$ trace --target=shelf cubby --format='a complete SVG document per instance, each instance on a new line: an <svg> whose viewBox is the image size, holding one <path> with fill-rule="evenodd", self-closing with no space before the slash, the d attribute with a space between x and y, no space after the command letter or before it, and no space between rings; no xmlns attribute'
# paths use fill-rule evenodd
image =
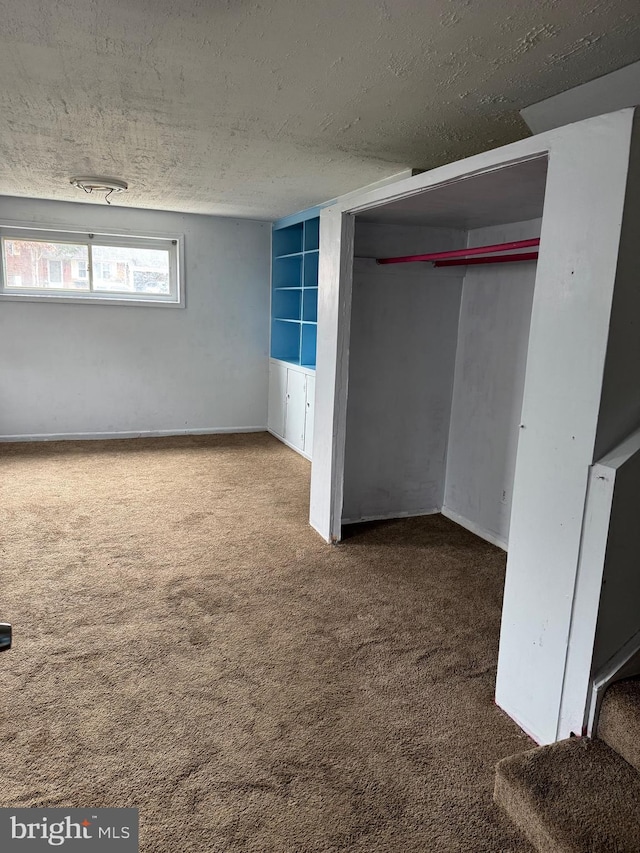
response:
<svg viewBox="0 0 640 853"><path fill-rule="evenodd" d="M319 249L319 217L318 217L304 221L304 250L305 252Z"/></svg>
<svg viewBox="0 0 640 853"><path fill-rule="evenodd" d="M317 322L318 287L313 288L307 288L302 291L302 321Z"/></svg>
<svg viewBox="0 0 640 853"><path fill-rule="evenodd" d="M273 231L272 249L274 257L284 256L303 251L303 222L281 229Z"/></svg>
<svg viewBox="0 0 640 853"><path fill-rule="evenodd" d="M316 363L317 327L316 323L302 323L301 349L300 351L301 365L309 367L315 367Z"/></svg>
<svg viewBox="0 0 640 853"><path fill-rule="evenodd" d="M272 315L274 319L301 320L302 296L302 289L286 288L273 290L272 303Z"/></svg>
<svg viewBox="0 0 640 853"><path fill-rule="evenodd" d="M272 283L274 289L287 288L300 288L302 284L303 255L290 256L275 258L273 262L273 270Z"/></svg>
<svg viewBox="0 0 640 853"><path fill-rule="evenodd" d="M273 319L271 333L271 356L275 358L295 363L300 363L301 350L301 323L283 320Z"/></svg>
<svg viewBox="0 0 640 853"><path fill-rule="evenodd" d="M303 271L303 283L304 287L317 287L318 283L318 277L319 255L318 251L312 251L304 254Z"/></svg>

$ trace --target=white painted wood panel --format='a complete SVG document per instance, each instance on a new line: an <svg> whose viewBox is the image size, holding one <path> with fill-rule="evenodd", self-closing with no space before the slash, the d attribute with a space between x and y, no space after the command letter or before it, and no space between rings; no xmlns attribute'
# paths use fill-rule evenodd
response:
<svg viewBox="0 0 640 853"><path fill-rule="evenodd" d="M560 727L560 711L580 547L589 468L593 459L628 169L632 114L620 113L555 131L565 136L566 144L552 144L551 150L528 353L521 430L517 454L496 695L497 702L539 742L547 744L570 734Z"/></svg>
<svg viewBox="0 0 640 853"><path fill-rule="evenodd" d="M286 366L278 362L271 361L269 367L269 392L268 415L268 428L278 436L284 437L285 427L285 422L287 378L287 370Z"/></svg>
<svg viewBox="0 0 640 853"><path fill-rule="evenodd" d="M278 359L270 359L269 415L268 429L290 447L310 460L312 453L313 429L313 389L315 385L315 371L311 368L298 365L292 365ZM288 399L288 383L293 391L293 396ZM289 432L285 428L288 416ZM302 423L302 437L299 431ZM304 393L299 389L304 386ZM290 374L296 374L289 379Z"/></svg>
<svg viewBox="0 0 640 853"><path fill-rule="evenodd" d="M285 440L299 450L304 450L304 442L306 407L306 377L304 373L288 369L287 374L286 407L284 433Z"/></svg>
<svg viewBox="0 0 640 853"><path fill-rule="evenodd" d="M320 212L319 300L318 305L318 330L313 458L310 501L310 523L325 540L334 541L340 537L342 522L345 429L352 277L353 273L354 218L343 214L337 205Z"/></svg>
<svg viewBox="0 0 640 853"><path fill-rule="evenodd" d="M312 455L315 408L315 376L311 375L307 375L306 380L305 400L306 402L304 436L304 451L310 458Z"/></svg>

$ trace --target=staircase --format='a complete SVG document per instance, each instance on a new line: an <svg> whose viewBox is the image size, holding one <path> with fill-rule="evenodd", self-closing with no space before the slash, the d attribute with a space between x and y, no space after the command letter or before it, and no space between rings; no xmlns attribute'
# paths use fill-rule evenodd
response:
<svg viewBox="0 0 640 853"><path fill-rule="evenodd" d="M497 764L494 798L540 853L640 853L640 678L617 682L607 690L603 702L597 731L598 739L574 738L503 759Z"/></svg>

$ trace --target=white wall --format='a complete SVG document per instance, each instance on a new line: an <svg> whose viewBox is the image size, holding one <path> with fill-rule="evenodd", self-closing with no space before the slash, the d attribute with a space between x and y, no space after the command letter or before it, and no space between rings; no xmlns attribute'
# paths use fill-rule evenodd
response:
<svg viewBox="0 0 640 853"><path fill-rule="evenodd" d="M424 263L380 266L372 260L354 261L345 456L343 518L345 522L437 512L442 504L462 275L460 269L436 270ZM380 257L448 249L463 245L463 234L452 229L356 223L355 257L374 254Z"/></svg>
<svg viewBox="0 0 640 853"><path fill-rule="evenodd" d="M512 494L536 267L535 262L512 264L468 267L464 280L459 325L443 513L492 542L507 548ZM477 229L469 232L467 246L480 246L540 236L540 219L527 222Z"/></svg>
<svg viewBox="0 0 640 853"><path fill-rule="evenodd" d="M0 437L63 436L225 430L267 427L270 227L268 223L137 209L0 197L0 219L97 230L116 229L185 234L186 308L19 302L0 302Z"/></svg>

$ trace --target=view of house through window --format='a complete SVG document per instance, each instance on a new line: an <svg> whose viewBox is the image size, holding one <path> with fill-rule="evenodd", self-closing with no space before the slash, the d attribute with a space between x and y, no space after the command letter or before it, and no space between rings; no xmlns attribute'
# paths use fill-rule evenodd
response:
<svg viewBox="0 0 640 853"><path fill-rule="evenodd" d="M91 237L74 242L41 238L27 239L2 235L3 293L19 293L59 295L63 294L101 298L110 295L146 299L163 296L167 301L178 301L177 286L176 241L139 238L122 238L125 245L109 244L103 236L95 240Z"/></svg>
<svg viewBox="0 0 640 853"><path fill-rule="evenodd" d="M14 240L4 240L4 266L6 287L36 289L46 288L65 289L87 288L86 276L83 281L72 275L79 263L84 263L86 269L88 262L88 248L84 246L36 241Z"/></svg>

